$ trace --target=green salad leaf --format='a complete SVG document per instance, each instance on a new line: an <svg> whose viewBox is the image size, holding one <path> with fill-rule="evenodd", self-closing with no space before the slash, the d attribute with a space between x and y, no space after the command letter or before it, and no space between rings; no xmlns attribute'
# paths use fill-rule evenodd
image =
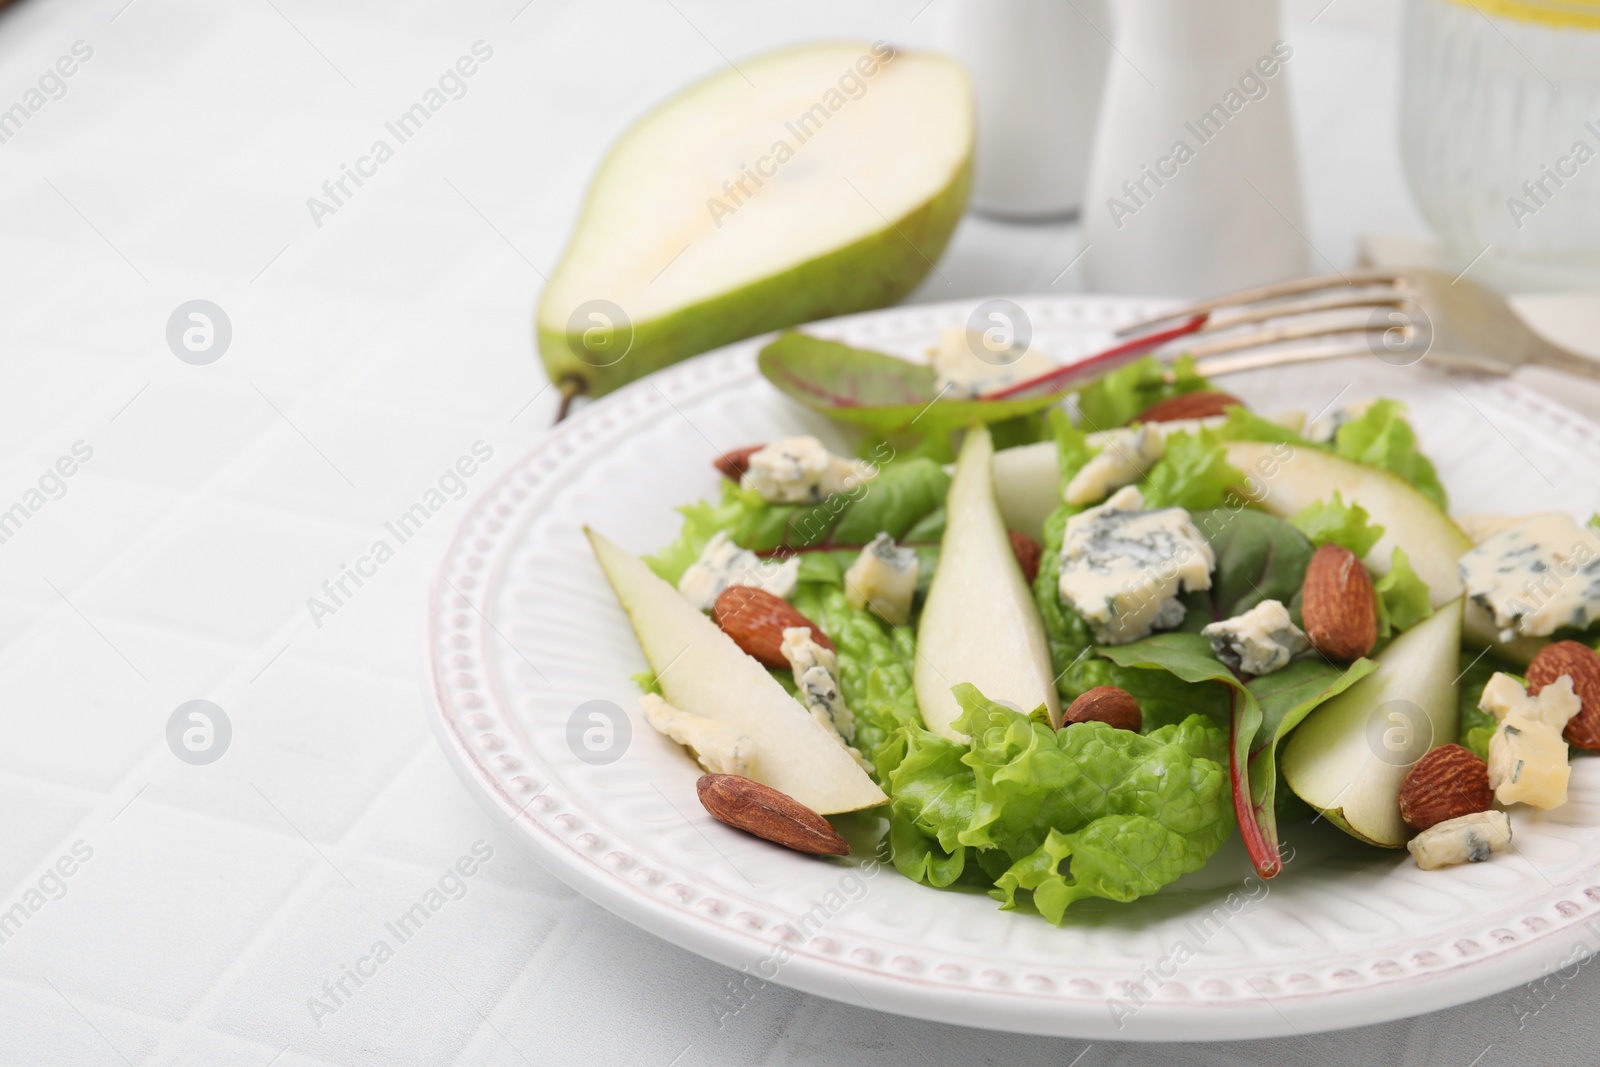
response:
<svg viewBox="0 0 1600 1067"><path fill-rule="evenodd" d="M1192 358L1184 355L1170 364L1150 356L1146 356L1102 376L1080 389L1078 397L1078 407L1084 426L1093 432L1125 425L1156 403L1183 394L1212 389L1211 383L1197 372Z"/></svg>
<svg viewBox="0 0 1600 1067"><path fill-rule="evenodd" d="M1228 499L1231 489L1245 483L1245 475L1228 463L1223 439L1213 430L1202 429L1197 432L1181 431L1167 438L1164 454L1150 469L1140 484L1146 508L1180 506L1192 511L1219 507Z"/></svg>
<svg viewBox="0 0 1600 1067"><path fill-rule="evenodd" d="M1374 402L1363 415L1341 425L1335 435L1333 451L1343 458L1393 472L1412 485L1442 509L1448 509L1447 494L1431 461L1419 451L1413 429L1403 415L1404 405L1398 400L1382 399Z"/></svg>
<svg viewBox="0 0 1600 1067"><path fill-rule="evenodd" d="M1276 821L1276 746L1314 708L1375 669L1375 662L1361 658L1344 671L1321 660L1297 660L1282 670L1244 684L1212 655L1209 641L1195 633L1161 633L1127 645L1100 648L1100 654L1123 667L1165 671L1197 687L1212 683L1226 687L1231 705L1230 765L1235 812L1251 859L1262 878L1274 877L1281 868Z"/></svg>
<svg viewBox="0 0 1600 1067"><path fill-rule="evenodd" d="M1414 571L1405 552L1396 545L1391 555L1390 572L1374 582L1374 590L1377 595L1379 638L1387 638L1395 632L1408 629L1430 616L1433 612L1429 588Z"/></svg>
<svg viewBox="0 0 1600 1067"><path fill-rule="evenodd" d="M1316 446L1288 427L1258 415L1241 406L1228 408L1225 421L1215 429L1221 441L1283 442L1306 447Z"/></svg>
<svg viewBox="0 0 1600 1067"><path fill-rule="evenodd" d="M791 331L764 346L759 355L760 372L782 392L807 407L839 421L857 425L879 434L911 431L937 433L980 423L994 423L1034 415L1056 404L1079 383L1067 378L1045 390L1009 399L941 399L932 366Z"/></svg>
<svg viewBox="0 0 1600 1067"><path fill-rule="evenodd" d="M1345 548L1363 560L1384 534L1384 526L1370 524L1368 513L1357 503L1346 504L1336 489L1330 501L1313 502L1291 518L1290 523L1301 531L1316 548L1331 543Z"/></svg>
<svg viewBox="0 0 1600 1067"><path fill-rule="evenodd" d="M1199 715L1144 736L1093 722L1056 730L986 698L969 684L954 687L965 714L955 725L974 740L964 747L914 727L907 728L908 751L891 776L891 843L897 870L930 884L943 885L982 873L1005 908L1018 908L1027 899L1049 920L1059 925L1071 903L1090 896L1130 902L1205 864L1231 831L1227 779L1221 764L1226 742L1220 729Z"/></svg>
<svg viewBox="0 0 1600 1067"><path fill-rule="evenodd" d="M1184 600L1187 612L1182 629L1197 632L1211 622L1232 618L1271 598L1290 606L1300 590L1312 555L1311 543L1296 528L1266 513L1239 507L1224 507L1192 513L1192 520L1212 548L1217 560L1209 590L1186 593Z"/></svg>

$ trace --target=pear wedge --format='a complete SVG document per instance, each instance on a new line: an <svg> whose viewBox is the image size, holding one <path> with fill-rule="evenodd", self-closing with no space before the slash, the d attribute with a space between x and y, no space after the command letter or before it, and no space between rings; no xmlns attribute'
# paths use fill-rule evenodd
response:
<svg viewBox="0 0 1600 1067"><path fill-rule="evenodd" d="M918 630L914 690L927 728L957 741L968 740L952 726L962 711L950 690L957 683L971 683L992 700L1008 703L1025 714L1045 704L1052 724L1059 726L1060 712L1044 628L1030 590L1020 570L994 495L992 438L986 427L968 430L946 499L947 522L938 565L928 592Z"/></svg>
<svg viewBox="0 0 1600 1067"><path fill-rule="evenodd" d="M688 356L769 330L892 303L913 289L937 261L962 213L970 186L974 106L968 77L955 59L931 53L899 52L879 42L828 42L803 45L740 62L680 92L641 118L610 150L595 177L568 247L543 292L536 314L537 343L551 381L594 396Z"/></svg>
<svg viewBox="0 0 1600 1067"><path fill-rule="evenodd" d="M1377 656L1377 670L1317 708L1288 737L1279 760L1284 780L1293 792L1349 834L1371 844L1399 848L1412 834L1401 818L1398 798L1407 770L1432 747L1455 742L1459 726L1458 683L1462 608L1459 600L1441 607L1432 616L1405 632Z"/></svg>
<svg viewBox="0 0 1600 1067"><path fill-rule="evenodd" d="M1379 576L1388 572L1394 547L1402 547L1417 575L1429 586L1431 604L1437 608L1462 596L1462 586L1458 569L1459 558L1473 547L1470 539L1443 510L1398 476L1383 470L1358 464L1320 450L1273 443L1238 442L1227 445L1228 462L1249 477L1248 496L1252 501L1279 518L1288 519L1312 503L1329 500L1337 490L1346 503L1357 503L1368 512L1372 523L1384 526L1384 534L1362 562Z"/></svg>
<svg viewBox="0 0 1600 1067"><path fill-rule="evenodd" d="M870 808L888 801L886 796L829 731L817 722L767 671L671 585L656 575L642 560L586 526L585 532L601 567L627 615L666 700L675 707L733 727L756 743L751 777L786 794L822 815Z"/></svg>

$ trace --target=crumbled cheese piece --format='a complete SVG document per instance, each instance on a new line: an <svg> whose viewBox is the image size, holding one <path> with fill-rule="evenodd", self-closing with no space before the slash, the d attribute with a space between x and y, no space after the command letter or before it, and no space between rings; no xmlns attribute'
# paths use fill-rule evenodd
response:
<svg viewBox="0 0 1600 1067"><path fill-rule="evenodd" d="M1178 597L1181 592L1209 589L1216 556L1182 507L1143 511L1143 498L1135 486L1119 489L1107 502L1068 518L1063 538L1059 584L1059 595L1089 622L1099 644L1125 644L1148 635L1153 629L1170 629L1182 624L1186 610Z"/></svg>
<svg viewBox="0 0 1600 1067"><path fill-rule="evenodd" d="M1479 707L1500 721L1489 742L1488 769L1490 786L1501 804L1524 803L1546 810L1564 805L1570 773L1567 745L1561 734L1567 723L1582 707L1574 691L1571 677L1566 675L1543 687L1538 696L1530 696L1512 677L1498 672L1487 682Z"/></svg>
<svg viewBox="0 0 1600 1067"><path fill-rule="evenodd" d="M1309 649L1310 643L1305 634L1293 624L1288 610L1279 600L1267 599L1245 612L1230 619L1210 624L1202 629L1201 634L1208 638L1218 659L1235 671L1256 676L1272 673L1286 666L1294 656Z"/></svg>
<svg viewBox="0 0 1600 1067"><path fill-rule="evenodd" d="M1099 435L1103 443L1100 451L1090 459L1076 472L1063 491L1064 502L1074 505L1092 504L1104 499L1110 492L1132 484L1142 478L1165 452L1165 432L1161 423L1147 423L1135 427L1112 430Z"/></svg>
<svg viewBox="0 0 1600 1067"><path fill-rule="evenodd" d="M780 650L792 668L794 681L802 702L818 723L831 732L862 768L870 773L873 765L849 743L854 735L853 715L846 705L839 686L837 660L835 653L816 643L809 627L789 627L784 629Z"/></svg>
<svg viewBox="0 0 1600 1067"><path fill-rule="evenodd" d="M1509 817L1505 812L1493 810L1469 814L1441 822L1422 832L1408 842L1407 847L1420 869L1429 870L1470 862L1482 862L1490 858L1492 853L1504 851L1509 845L1512 835Z"/></svg>
<svg viewBox="0 0 1600 1067"><path fill-rule="evenodd" d="M793 436L771 442L750 455L747 469L739 481L742 488L755 491L766 501L779 504L819 503L835 494L851 492L876 475L877 469L873 464L834 455L816 438L811 436Z"/></svg>
<svg viewBox="0 0 1600 1067"><path fill-rule="evenodd" d="M1346 423L1362 417L1371 407L1375 400L1369 399L1333 408L1323 413L1303 431L1306 439L1316 443L1327 443L1333 441L1339 429Z"/></svg>
<svg viewBox="0 0 1600 1067"><path fill-rule="evenodd" d="M710 610L723 589L736 585L758 587L784 599L792 594L797 584L800 561L799 556L792 556L780 563L762 559L754 553L735 544L726 532L718 532L709 541L698 559L685 570L678 584L679 591L702 610Z"/></svg>
<svg viewBox="0 0 1600 1067"><path fill-rule="evenodd" d="M1518 636L1542 637L1564 627L1585 628L1600 619L1600 531L1579 524L1569 514L1555 513L1536 516L1486 539L1460 559L1459 570L1468 598L1491 616L1503 642Z"/></svg>
<svg viewBox="0 0 1600 1067"><path fill-rule="evenodd" d="M887 532L880 532L860 553L844 575L846 601L856 610L869 609L891 624L902 625L909 622L920 562L914 549L897 547Z"/></svg>
<svg viewBox="0 0 1600 1067"><path fill-rule="evenodd" d="M645 694L640 701L641 710L648 724L673 741L690 749L699 764L708 772L748 776L754 763L756 747L753 740L727 724L678 709L656 694Z"/></svg>
<svg viewBox="0 0 1600 1067"><path fill-rule="evenodd" d="M941 397L947 399L973 399L1046 374L1059 367L1054 361L1030 349L1016 349L1003 343L1005 339L997 337L993 343L980 331L959 327L947 327L942 331L939 345L929 350L929 358L936 375L936 386Z"/></svg>

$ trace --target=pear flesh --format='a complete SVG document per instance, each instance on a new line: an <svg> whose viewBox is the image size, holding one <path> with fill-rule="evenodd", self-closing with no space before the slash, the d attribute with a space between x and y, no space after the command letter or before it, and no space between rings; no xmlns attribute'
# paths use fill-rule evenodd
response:
<svg viewBox="0 0 1600 1067"><path fill-rule="evenodd" d="M567 380L594 396L690 355L777 328L893 303L914 288L938 259L962 213L970 186L975 107L968 78L957 60L933 53L901 52L881 43L844 41L809 44L741 61L688 88L645 115L613 146L597 172L568 247L544 290L535 318L538 344L551 381Z"/></svg>
<svg viewBox="0 0 1600 1067"><path fill-rule="evenodd" d="M1438 608L1463 594L1457 563L1473 546L1469 538L1443 510L1398 476L1383 470L1358 464L1323 451L1274 443L1237 442L1226 445L1228 462L1248 477L1247 494L1252 502L1279 518L1289 519L1309 505L1330 500L1336 490L1345 502L1359 504L1368 514L1371 523L1385 527L1383 535L1362 562L1379 576L1388 573L1394 547L1403 549L1418 577L1429 587L1431 605Z"/></svg>
<svg viewBox="0 0 1600 1067"><path fill-rule="evenodd" d="M1377 656L1377 670L1311 712L1284 742L1280 765L1284 780L1292 791L1349 834L1370 844L1400 848L1412 833L1400 816L1399 792L1407 771L1432 747L1456 741L1459 723L1458 684L1462 608L1459 600L1441 607L1432 616L1405 632Z"/></svg>
<svg viewBox="0 0 1600 1067"><path fill-rule="evenodd" d="M630 622L666 700L676 708L726 725L754 741L755 751L749 776L784 793L823 815L869 808L887 802L885 794L856 763L846 748L773 678L771 674L671 585L659 577L642 560L586 527L591 546Z"/></svg>
<svg viewBox="0 0 1600 1067"><path fill-rule="evenodd" d="M952 726L962 712L950 688L962 682L974 684L987 698L1007 704L1026 714L1044 704L1053 725L1060 725L1060 713L1046 637L1032 594L1021 572L995 498L992 440L987 428L975 427L967 433L946 499L947 522L937 568L925 602L917 636L917 657L913 677L915 693L928 729L954 740L968 740Z"/></svg>

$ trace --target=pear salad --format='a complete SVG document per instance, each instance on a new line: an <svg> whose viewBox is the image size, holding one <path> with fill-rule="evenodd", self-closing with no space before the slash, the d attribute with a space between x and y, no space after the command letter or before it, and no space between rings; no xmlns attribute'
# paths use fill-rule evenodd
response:
<svg viewBox="0 0 1600 1067"><path fill-rule="evenodd" d="M1129 903L1201 868L1237 829L1260 877L1281 872L1280 826L1321 817L1368 846L1407 850L1423 870L1488 860L1508 847L1518 806L1548 811L1566 802L1570 749L1600 750L1600 530L1567 514L1450 517L1445 489L1397 400L1377 399L1320 413L1260 415L1198 375L1191 362L1139 358L1028 409L995 397L1040 367L961 366L965 338L945 339L919 371L937 386L936 416L915 427L868 418L895 401L851 406L851 422L883 431L847 457L809 436L780 436L718 457L714 498L685 506L679 538L642 560L593 530L585 531L648 660L638 714L700 764L699 800L720 822L807 854L848 855L849 845L826 817L858 811L887 820L886 849L901 874L934 887L973 886L1060 925L1072 903L1089 897ZM812 344L837 360L845 346L790 333L772 344L788 357ZM863 351L860 360L913 363Z"/></svg>

